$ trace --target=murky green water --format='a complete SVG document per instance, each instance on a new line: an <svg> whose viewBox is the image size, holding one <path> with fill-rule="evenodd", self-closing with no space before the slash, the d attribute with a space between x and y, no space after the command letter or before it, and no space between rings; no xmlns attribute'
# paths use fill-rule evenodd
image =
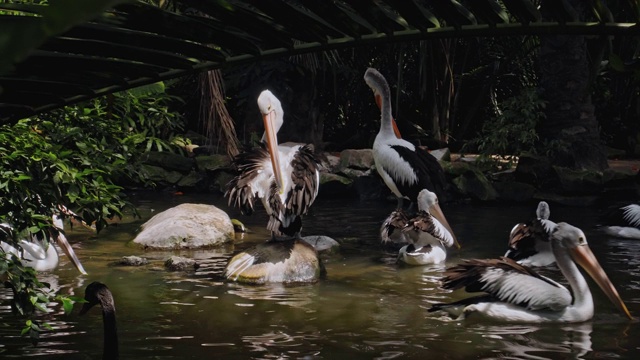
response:
<svg viewBox="0 0 640 360"><path fill-rule="evenodd" d="M460 323L426 311L431 303L459 299L464 293L451 293L437 288L443 267L408 267L395 265L395 255L381 251L378 235L379 224L394 207L394 203L318 200L305 220L304 234L325 234L343 243L341 252L326 259L327 278L316 284L290 287L280 285L248 286L223 282L220 277L227 260L236 252L267 239L264 213L241 219L255 232L222 249L175 253L199 259L202 267L191 273L165 271L162 262L172 253L144 251L128 245L140 224L156 213L182 202L212 203L225 209L224 200L206 195L190 197L158 195L152 201L148 196L136 198L144 219L127 218L95 237L83 229L75 228L67 232L89 275L81 276L64 257L59 269L43 277L63 293L83 295L85 286L96 279L110 286L116 302L121 358L178 359L218 358L223 359L381 359L404 358L461 359L514 358L541 359L597 358L636 359L640 357L640 324L627 322L609 303L599 289L592 287L596 303L596 316L592 321L574 325L495 325L483 323ZM94 308L85 316L63 314L60 306L53 306L54 313L41 316L57 330L43 334L39 345L35 347L17 333L18 321L11 316L4 290L0 310L0 358L36 356L47 359L81 359L100 358L102 349L102 321L99 308ZM465 258L496 257L504 253L507 236L513 225L533 215L536 206L509 206L456 204L444 206L444 211L463 246L462 251L451 251L446 265L454 264ZM569 222L585 230L592 248L633 314L640 317L640 242L606 238L593 228L597 214L597 208L563 208L552 205L552 220ZM121 256L134 254L147 257L152 262L148 266L136 268L112 266Z"/></svg>

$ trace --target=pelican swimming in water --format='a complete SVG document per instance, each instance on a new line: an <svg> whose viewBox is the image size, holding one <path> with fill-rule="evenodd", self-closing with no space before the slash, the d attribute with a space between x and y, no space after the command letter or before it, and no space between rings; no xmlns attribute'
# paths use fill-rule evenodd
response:
<svg viewBox="0 0 640 360"><path fill-rule="evenodd" d="M625 206L618 206L611 208L601 216L600 223L598 227L604 231L607 235L615 237L630 239L640 239L640 205L636 204L630 204Z"/></svg>
<svg viewBox="0 0 640 360"><path fill-rule="evenodd" d="M373 155L376 168L385 183L398 200L398 209L402 208L403 199L409 199L412 203L416 202L418 194L422 189L427 189L435 193L441 200L446 194L446 180L443 169L435 157L425 150L399 137L392 115L391 99L389 86L385 78L375 69L370 68L365 71L364 79L368 86L373 90L375 98L381 112L381 125L373 145Z"/></svg>
<svg viewBox="0 0 640 360"><path fill-rule="evenodd" d="M243 213L248 215L253 212L255 199L260 198L269 217L267 228L272 232L272 238L285 235L291 237L299 236L302 225L301 216L305 215L317 196L319 184L319 163L310 145L278 146L276 135L283 123L283 110L280 102L270 90L264 90L258 98L258 106L263 117L265 130L262 140L264 146L237 156L233 164L239 174L229 182L226 194L229 204L239 207Z"/></svg>
<svg viewBox="0 0 640 360"><path fill-rule="evenodd" d="M409 220L401 210L396 210L384 223L381 230L382 243L392 241L393 233L400 231L409 244L404 246L399 250L398 259L410 265L417 265L438 264L445 261L447 255L446 248L453 246L460 247L452 230L440 207L436 194L428 190L424 189L418 194L417 201L419 212Z"/></svg>
<svg viewBox="0 0 640 360"><path fill-rule="evenodd" d="M31 236L31 238L18 240L19 249L4 241L0 241L0 246L5 253L15 255L22 260L24 265L31 267L37 271L51 271L58 267L59 260L59 256L55 245L47 241L36 236ZM51 237L69 258L74 266L83 274L87 274L82 265L68 241L64 233L64 224L61 215L56 214L52 216L52 222L53 226L50 232ZM0 234L4 237L15 237L13 226L3 222L0 226ZM58 207L62 214L79 218L77 215L63 206Z"/></svg>
<svg viewBox="0 0 640 360"><path fill-rule="evenodd" d="M536 211L536 218L526 223L519 223L511 230L508 245L508 249L504 256L513 259L522 265L538 267L548 266L556 261L551 249L550 237L557 224L549 220L550 214L550 209L548 204L544 201L540 201Z"/></svg>
<svg viewBox="0 0 640 360"><path fill-rule="evenodd" d="M470 260L448 269L443 280L443 288L453 290L463 288L468 292L482 292L486 294L447 304L434 304L429 311L444 310L461 319L488 319L507 322L580 322L592 319L594 312L593 298L587 283L576 265L580 265L593 279L617 308L631 320L632 317L617 291L599 264L587 243L586 237L582 230L566 223L558 223L551 237L552 250L559 268L569 285L570 290L553 280L538 274L530 268L523 266L508 258L485 260Z"/></svg>

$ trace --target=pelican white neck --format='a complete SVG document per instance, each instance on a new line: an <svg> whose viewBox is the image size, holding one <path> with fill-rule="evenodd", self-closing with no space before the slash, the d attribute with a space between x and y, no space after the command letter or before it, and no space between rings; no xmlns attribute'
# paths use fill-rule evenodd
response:
<svg viewBox="0 0 640 360"><path fill-rule="evenodd" d="M391 102L390 89L386 80L375 68L368 68L365 74L364 79L367 84L372 90L377 104L381 111L381 122L380 133L385 134L393 134L394 132L392 121L393 121Z"/></svg>

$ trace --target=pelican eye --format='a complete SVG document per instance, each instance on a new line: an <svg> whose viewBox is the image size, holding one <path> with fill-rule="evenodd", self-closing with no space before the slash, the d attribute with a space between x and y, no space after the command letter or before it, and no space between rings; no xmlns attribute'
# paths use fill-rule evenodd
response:
<svg viewBox="0 0 640 360"><path fill-rule="evenodd" d="M586 239L584 237L580 236L578 239L578 243L581 245L585 244L586 243Z"/></svg>

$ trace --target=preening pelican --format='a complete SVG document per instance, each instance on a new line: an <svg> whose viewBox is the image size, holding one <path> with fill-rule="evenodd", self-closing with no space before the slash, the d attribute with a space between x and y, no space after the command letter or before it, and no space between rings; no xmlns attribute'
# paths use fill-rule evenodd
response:
<svg viewBox="0 0 640 360"><path fill-rule="evenodd" d="M586 235L579 229L566 223L559 223L551 236L552 250L559 268L569 284L571 290L548 278L538 274L528 267L523 266L508 258L488 260L470 260L446 270L443 282L443 288L456 290L464 287L467 292L485 292L483 295L448 304L435 304L429 311L445 310L457 318L488 319L510 322L579 322L591 319L594 313L593 299L587 283L576 265L577 262L594 280L616 307L630 319L632 317L614 286L610 281L587 244Z"/></svg>
<svg viewBox="0 0 640 360"><path fill-rule="evenodd" d="M246 215L253 213L255 197L261 199L269 218L267 227L272 233L272 238L279 236L299 236L302 225L301 215L305 215L317 196L319 183L319 162L316 158L310 145L278 146L276 135L283 123L283 111L280 101L268 90L264 90L258 98L258 106L263 116L265 131L262 140L267 145L236 156L233 164L239 173L229 182L226 194L229 204L239 207Z"/></svg>
<svg viewBox="0 0 640 360"><path fill-rule="evenodd" d="M17 248L4 241L0 241L0 246L5 253L9 254L13 254L22 259L24 265L32 267L37 271L49 271L53 270L58 266L59 260L59 256L55 245L45 240L32 235L30 239L22 239L18 241L20 249ZM74 266L83 274L87 274L82 265L68 241L64 233L64 224L60 215L57 214L52 216L53 228L50 232L51 237L69 258ZM3 222L0 226L0 234L4 237L15 237L13 226ZM66 208L60 205L59 209L65 215L78 217L77 215Z"/></svg>
<svg viewBox="0 0 640 360"><path fill-rule="evenodd" d="M115 360L119 359L118 339L117 332L115 303L112 294L106 285L99 282L93 282L85 288L85 299L87 302L83 304L79 314L82 316L94 306L98 304L102 306L103 326L104 331L103 338L103 359Z"/></svg>
<svg viewBox="0 0 640 360"><path fill-rule="evenodd" d="M607 235L615 237L631 239L640 239L640 205L636 204L630 204L630 205L614 207L610 209L601 217L599 226Z"/></svg>
<svg viewBox="0 0 640 360"><path fill-rule="evenodd" d="M235 255L227 264L224 275L228 280L254 284L275 283L307 283L317 281L326 271L314 247L302 239L287 239L280 241L271 241L259 244Z"/></svg>
<svg viewBox="0 0 640 360"><path fill-rule="evenodd" d="M541 201L538 205L536 212L536 218L526 223L519 223L511 230L508 245L508 249L504 256L517 261L520 265L539 267L551 265L556 261L551 249L550 237L557 224L549 220L550 214L550 210L549 206L545 201Z"/></svg>
<svg viewBox="0 0 640 360"><path fill-rule="evenodd" d="M441 200L445 195L446 181L443 169L435 158L425 150L399 137L397 132L394 132L395 124L393 119L389 86L385 78L375 69L370 68L365 72L364 79L368 86L373 90L375 99L381 110L381 125L373 146L373 155L377 171L385 183L398 199L398 208L402 208L402 200L406 198L415 204L419 192L424 188L436 193Z"/></svg>
<svg viewBox="0 0 640 360"><path fill-rule="evenodd" d="M440 207L436 194L424 188L417 196L417 201L419 212L409 220L401 210L396 210L384 223L381 230L381 236L383 243L391 240L393 233L399 230L405 237L409 244L402 247L399 251L398 259L410 265L440 264L446 260L446 248L455 245L458 249L460 246L449 224Z"/></svg>

